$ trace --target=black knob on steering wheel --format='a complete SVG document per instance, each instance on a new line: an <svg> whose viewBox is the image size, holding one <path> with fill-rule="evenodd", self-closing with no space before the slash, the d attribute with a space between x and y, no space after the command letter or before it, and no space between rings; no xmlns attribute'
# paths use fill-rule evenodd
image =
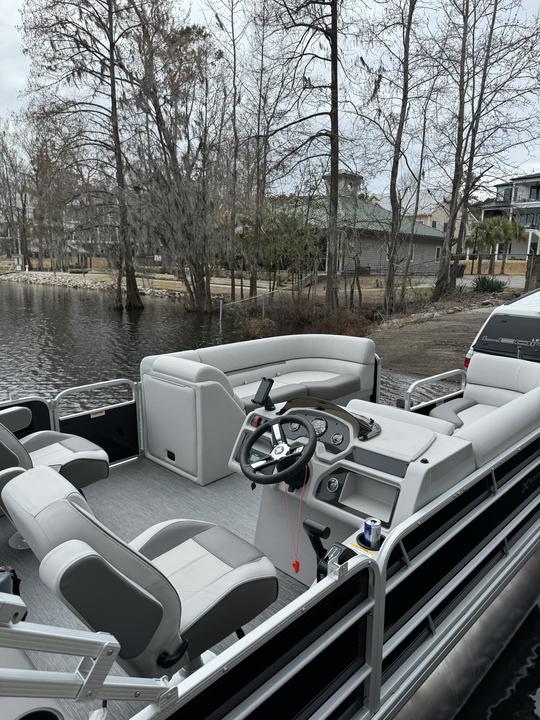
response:
<svg viewBox="0 0 540 720"><path fill-rule="evenodd" d="M300 416L290 415L277 417L260 425L255 432L249 434L241 449L240 458L240 464L243 474L251 481L260 484L276 484L280 482L287 482L299 474L307 465L316 450L317 436L311 423ZM270 430L272 437L272 448L264 458L254 461L250 459L252 448L259 438ZM294 423L299 425L305 429L308 440L307 444L291 446L285 435L283 425L289 425ZM263 471L273 467L273 471L267 474Z"/></svg>

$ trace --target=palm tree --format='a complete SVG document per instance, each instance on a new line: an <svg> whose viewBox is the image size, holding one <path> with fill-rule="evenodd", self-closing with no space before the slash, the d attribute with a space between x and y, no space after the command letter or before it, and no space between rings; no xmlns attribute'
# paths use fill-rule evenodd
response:
<svg viewBox="0 0 540 720"><path fill-rule="evenodd" d="M515 223L503 216L497 216L482 221L475 229L474 238L470 235L468 239L470 243L475 242L478 252L478 272L481 273L481 254L482 250L489 250L490 253L489 274L494 276L495 268L495 253L497 246L504 247L503 262L501 268L501 274L504 273L505 265L509 247L512 242L522 242L525 238L525 231L523 226L519 223Z"/></svg>

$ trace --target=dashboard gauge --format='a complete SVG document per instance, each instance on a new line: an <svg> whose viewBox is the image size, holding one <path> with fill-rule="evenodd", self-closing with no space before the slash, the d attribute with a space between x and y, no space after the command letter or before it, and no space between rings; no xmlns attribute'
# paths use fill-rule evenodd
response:
<svg viewBox="0 0 540 720"><path fill-rule="evenodd" d="M326 432L328 425L326 420L320 417L311 419L311 423L317 436L320 437Z"/></svg>
<svg viewBox="0 0 540 720"><path fill-rule="evenodd" d="M291 423L290 422L289 427L291 432L297 432L300 428L300 424L295 422Z"/></svg>
<svg viewBox="0 0 540 720"><path fill-rule="evenodd" d="M344 439L344 437L342 433L337 432L332 435L331 440L332 444L338 446L336 445L341 445Z"/></svg>

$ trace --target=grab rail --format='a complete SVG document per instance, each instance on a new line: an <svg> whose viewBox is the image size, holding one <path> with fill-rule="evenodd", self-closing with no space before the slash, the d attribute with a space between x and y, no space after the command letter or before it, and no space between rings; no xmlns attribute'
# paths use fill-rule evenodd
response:
<svg viewBox="0 0 540 720"><path fill-rule="evenodd" d="M97 382L65 389L56 395L52 402L55 422L90 412L100 412L122 404L126 404L126 402L137 402L137 383L127 378L120 378L111 380ZM69 395L85 392L93 391L122 385L126 385L132 390L132 396L131 400L100 407L90 410L86 410L81 412L63 416L59 416L59 409L60 401Z"/></svg>
<svg viewBox="0 0 540 720"><path fill-rule="evenodd" d="M464 390L466 383L466 371L463 369L456 369L435 375L420 379L410 384L405 392L404 399L404 409L408 411L419 408L436 400L440 402L456 397ZM414 406L411 405L413 393L420 387L444 380L456 376L461 376L461 389L432 399L426 402L418 404Z"/></svg>

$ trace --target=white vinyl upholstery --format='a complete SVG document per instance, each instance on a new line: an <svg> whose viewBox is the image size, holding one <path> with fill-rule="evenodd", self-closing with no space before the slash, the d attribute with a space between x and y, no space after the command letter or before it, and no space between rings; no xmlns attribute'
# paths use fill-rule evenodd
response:
<svg viewBox="0 0 540 720"><path fill-rule="evenodd" d="M487 415L465 425L454 432L454 437L459 437L472 443L477 467L484 465L520 439L540 427L540 386L520 395L512 401L494 409Z"/></svg>
<svg viewBox="0 0 540 720"><path fill-rule="evenodd" d="M355 397L368 399L373 395L375 378L375 347L372 339L316 334L275 337L229 344L144 358L141 364L141 377L145 422L145 453L149 458L202 485L215 481L229 473L228 463L230 454L246 413L255 407L252 401L263 376L274 380L271 396L274 402L283 402L294 397L309 395L339 402Z"/></svg>
<svg viewBox="0 0 540 720"><path fill-rule="evenodd" d="M463 398L453 399L438 406L432 410L431 417L450 421L456 429L485 418L497 408L512 402L540 385L540 364L523 360L479 353L474 353L468 369Z"/></svg>
<svg viewBox="0 0 540 720"><path fill-rule="evenodd" d="M276 599L278 586L274 566L258 549L225 529L206 522L181 519L163 522L148 529L128 544L101 524L80 494L68 481L50 468L41 467L29 470L13 478L2 490L2 499L14 524L40 562L40 577L50 590L63 600L84 623L93 629L112 633L121 644L120 662L131 673L154 676L170 675L255 617ZM168 664L163 662L163 656L174 659Z"/></svg>

